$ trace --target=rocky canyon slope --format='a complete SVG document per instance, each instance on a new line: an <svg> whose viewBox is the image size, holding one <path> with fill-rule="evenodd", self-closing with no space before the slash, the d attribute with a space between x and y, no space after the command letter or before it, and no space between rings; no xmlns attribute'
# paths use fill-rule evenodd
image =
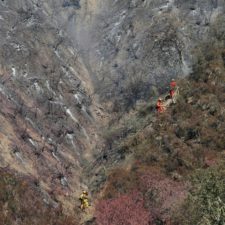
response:
<svg viewBox="0 0 225 225"><path fill-rule="evenodd" d="M225 0L58 0L0 0L0 7L0 167L37 180L44 200L50 205L57 206L58 202L62 202L65 209L73 210L78 195L83 188L88 188L82 172L100 153L104 145L104 136L101 132L113 113L128 111L139 100L146 100L153 96L157 96L165 91L169 80L173 78L182 78L192 73L194 67L198 61L200 56L205 54L202 45L213 44L218 48L224 48L225 34ZM52 198L50 192L57 196L57 200Z"/></svg>
<svg viewBox="0 0 225 225"><path fill-rule="evenodd" d="M96 105L91 107L93 99L91 97L93 87L89 79L89 73L73 44L67 36L66 32L58 27L56 19L53 14L60 10L66 15L72 10L75 14L77 6L72 4L69 8L61 2L59 6L55 8L53 2L27 1L1 1L0 5L1 9L1 42L0 65L1 82L0 86L1 96L1 146L0 161L2 167L8 167L16 171L33 177L40 181L41 188L46 191L53 190L57 195L72 194L80 190L82 182L80 176L84 164L92 158L97 142L98 136L95 118L92 110L99 110ZM61 16L56 18L60 20Z"/></svg>

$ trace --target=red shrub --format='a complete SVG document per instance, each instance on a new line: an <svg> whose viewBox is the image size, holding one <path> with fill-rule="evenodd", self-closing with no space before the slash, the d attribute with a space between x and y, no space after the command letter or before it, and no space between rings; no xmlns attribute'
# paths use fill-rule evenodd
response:
<svg viewBox="0 0 225 225"><path fill-rule="evenodd" d="M131 194L127 194L121 195L116 198L111 199L107 200L102 200L97 204L95 213L96 219L98 225L148 225L152 224L153 219L150 213L144 207L144 200L142 195L138 192L132 192Z"/></svg>
<svg viewBox="0 0 225 225"><path fill-rule="evenodd" d="M153 215L165 221L171 216L171 212L180 204L182 203L187 196L187 191L188 189L186 184L182 182L175 181L156 171L152 171L152 172L149 171L142 175L140 179L141 180L140 185L140 186L145 194L145 198L148 205L147 205Z"/></svg>

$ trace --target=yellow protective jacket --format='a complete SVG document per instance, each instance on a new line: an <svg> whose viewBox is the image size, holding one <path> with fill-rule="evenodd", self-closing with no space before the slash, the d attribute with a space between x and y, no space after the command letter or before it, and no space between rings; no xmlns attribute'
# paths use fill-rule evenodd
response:
<svg viewBox="0 0 225 225"><path fill-rule="evenodd" d="M89 205L88 199L86 194L81 194L80 198L79 198L81 201L81 203L86 209Z"/></svg>

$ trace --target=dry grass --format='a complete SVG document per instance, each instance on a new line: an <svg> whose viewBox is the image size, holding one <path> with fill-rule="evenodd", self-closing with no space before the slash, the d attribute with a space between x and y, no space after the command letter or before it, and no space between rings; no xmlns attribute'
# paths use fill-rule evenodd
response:
<svg viewBox="0 0 225 225"><path fill-rule="evenodd" d="M47 204L43 201L44 197L40 191L38 183L34 180L27 177L19 177L14 175L10 172L5 170L1 170L0 173L0 224L3 225L53 225L74 225L78 224L78 218L74 217L69 217L63 214L61 205L54 206L51 204Z"/></svg>

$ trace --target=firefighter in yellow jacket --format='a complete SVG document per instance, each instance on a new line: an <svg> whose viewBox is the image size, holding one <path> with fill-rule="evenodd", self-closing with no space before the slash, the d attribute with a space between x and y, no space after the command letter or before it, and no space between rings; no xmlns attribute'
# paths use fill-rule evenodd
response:
<svg viewBox="0 0 225 225"><path fill-rule="evenodd" d="M88 192L87 191L83 191L82 194L81 193L79 200L80 198L81 203L80 207L83 211L84 210L89 207L88 196Z"/></svg>

